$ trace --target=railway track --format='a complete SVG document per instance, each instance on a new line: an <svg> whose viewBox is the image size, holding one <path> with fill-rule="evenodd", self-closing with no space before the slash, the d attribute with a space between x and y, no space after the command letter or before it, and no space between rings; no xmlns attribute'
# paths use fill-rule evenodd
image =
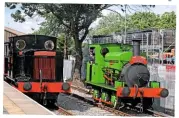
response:
<svg viewBox="0 0 179 118"><path fill-rule="evenodd" d="M80 92L84 92L82 93L89 94L93 92L89 90L84 88L79 87L72 85L71 84L71 88L79 91Z"/></svg>
<svg viewBox="0 0 179 118"><path fill-rule="evenodd" d="M148 109L146 112L147 113L138 113L137 111L129 109L125 111L117 110L113 108L106 106L105 106L101 104L97 104L91 99L87 99L83 96L76 94L74 94L74 91L73 93L72 95L77 98L86 102L97 107L110 112L116 114L114 115L127 116L140 116L138 115L142 116L146 116L161 117L170 117L170 116L163 113L158 112L153 110ZM88 95L92 92L88 90L80 87L72 86L72 90L75 91L74 90L81 92L85 93L83 94L88 94Z"/></svg>
<svg viewBox="0 0 179 118"><path fill-rule="evenodd" d="M118 110L112 108L107 106L105 106L101 104L97 104L91 99L86 99L85 97L75 94L73 94L73 96L78 98L79 99L84 101L90 103L90 104L102 109L113 113L116 115L125 116L133 116L129 114ZM72 86L71 85L72 89L78 90L76 91L83 92L85 94L89 94L92 92L88 90L80 87Z"/></svg>
<svg viewBox="0 0 179 118"><path fill-rule="evenodd" d="M57 115L63 115L67 116L71 116L75 115L71 112L70 112L67 110L59 106L55 103L56 104L45 106L43 107L45 107L56 114Z"/></svg>
<svg viewBox="0 0 179 118"><path fill-rule="evenodd" d="M154 117L172 117L163 113L157 112L153 110L148 109L147 112L153 114Z"/></svg>
<svg viewBox="0 0 179 118"><path fill-rule="evenodd" d="M136 112L135 111L131 111L131 113L128 113L123 111L117 110L113 108L109 107L99 103L95 103L92 99L86 99L85 97L77 95L78 94L73 94L72 96L81 100L89 104L95 106L93 107L97 107L101 109L112 113L119 116L135 116ZM145 114L144 116L146 116Z"/></svg>
<svg viewBox="0 0 179 118"><path fill-rule="evenodd" d="M124 116L133 116L129 114L115 109L102 105L101 105L96 106L102 109L113 113L117 115Z"/></svg>
<svg viewBox="0 0 179 118"><path fill-rule="evenodd" d="M74 114L68 111L61 107L58 107L58 110L57 110L61 116L62 115L73 116Z"/></svg>

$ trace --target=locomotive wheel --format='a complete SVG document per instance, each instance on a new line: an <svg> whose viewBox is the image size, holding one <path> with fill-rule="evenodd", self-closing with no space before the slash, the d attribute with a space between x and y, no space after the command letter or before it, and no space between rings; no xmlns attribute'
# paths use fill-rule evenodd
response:
<svg viewBox="0 0 179 118"><path fill-rule="evenodd" d="M97 103L100 102L97 100L95 100L100 98L100 93L99 93L99 90L94 90L94 92L93 92L93 99ZM95 99L95 98L97 98Z"/></svg>
<svg viewBox="0 0 179 118"><path fill-rule="evenodd" d="M103 93L102 91L101 98L104 102L105 100L106 93L104 92Z"/></svg>
<svg viewBox="0 0 179 118"><path fill-rule="evenodd" d="M108 104L106 103L104 102L109 102L110 101L110 97L108 93L106 92L102 92L101 99L103 100L102 104Z"/></svg>
<svg viewBox="0 0 179 118"><path fill-rule="evenodd" d="M106 93L105 100L107 103L109 101L109 97L110 97L108 93Z"/></svg>
<svg viewBox="0 0 179 118"><path fill-rule="evenodd" d="M118 109L120 105L120 102L118 96L117 98L115 94L111 96L111 100L112 106L113 108Z"/></svg>

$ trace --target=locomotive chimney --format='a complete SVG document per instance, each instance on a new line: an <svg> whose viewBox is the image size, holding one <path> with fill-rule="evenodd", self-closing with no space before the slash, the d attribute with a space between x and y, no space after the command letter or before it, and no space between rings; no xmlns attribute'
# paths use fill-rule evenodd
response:
<svg viewBox="0 0 179 118"><path fill-rule="evenodd" d="M140 41L142 40L138 39L134 39L132 40L133 42L133 56L140 56Z"/></svg>

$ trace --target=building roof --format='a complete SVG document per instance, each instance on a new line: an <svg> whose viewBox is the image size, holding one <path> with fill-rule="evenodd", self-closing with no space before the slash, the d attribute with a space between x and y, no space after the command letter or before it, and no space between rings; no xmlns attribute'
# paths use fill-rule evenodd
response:
<svg viewBox="0 0 179 118"><path fill-rule="evenodd" d="M25 35L25 33L19 31L6 27L4 27L4 30L11 33L15 35Z"/></svg>

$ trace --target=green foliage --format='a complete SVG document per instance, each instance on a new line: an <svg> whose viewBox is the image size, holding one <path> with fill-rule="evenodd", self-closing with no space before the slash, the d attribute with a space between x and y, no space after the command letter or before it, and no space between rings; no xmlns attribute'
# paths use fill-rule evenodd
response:
<svg viewBox="0 0 179 118"><path fill-rule="evenodd" d="M155 28L164 29L168 28L171 29L175 29L176 27L176 16L175 12L166 12L163 14L161 16L154 13L148 12L137 12L129 16L127 16L126 30L141 30ZM121 32L125 30L125 20L124 16L118 15L120 14L112 13L107 16L100 19L99 24L96 28L90 31L90 35L105 35L110 34L114 32Z"/></svg>
<svg viewBox="0 0 179 118"><path fill-rule="evenodd" d="M134 29L137 29L142 30L150 28L158 28L157 25L157 24L160 20L160 19L155 13L147 12L139 12L137 13L136 13L130 16L130 24L129 22L130 26Z"/></svg>
<svg viewBox="0 0 179 118"><path fill-rule="evenodd" d="M123 27L124 24L122 24L123 22L123 18L122 16L115 13L111 13L107 16L102 18L99 22L99 25L95 28L98 30L94 30L90 33L94 35L104 34L108 34L110 32L118 31L120 32Z"/></svg>
<svg viewBox="0 0 179 118"><path fill-rule="evenodd" d="M71 37L68 39L67 40L67 44L66 42L67 50L67 54L70 55L75 55L76 51L75 53L74 39L73 41ZM57 46L58 44L58 49L63 53L64 53L64 49L65 47L64 46L65 42L65 38L67 38L64 33L61 33L58 37Z"/></svg>
<svg viewBox="0 0 179 118"><path fill-rule="evenodd" d="M175 30L176 26L176 16L175 12L165 12L160 18L161 21L159 23L160 28L174 28Z"/></svg>
<svg viewBox="0 0 179 118"><path fill-rule="evenodd" d="M65 34L69 35L67 31L67 28L60 24L60 21L51 13L43 15L43 18L45 18L45 21L40 24L40 26L39 30L34 32L35 33L40 34L53 36L58 37L59 34L62 33L67 33Z"/></svg>

